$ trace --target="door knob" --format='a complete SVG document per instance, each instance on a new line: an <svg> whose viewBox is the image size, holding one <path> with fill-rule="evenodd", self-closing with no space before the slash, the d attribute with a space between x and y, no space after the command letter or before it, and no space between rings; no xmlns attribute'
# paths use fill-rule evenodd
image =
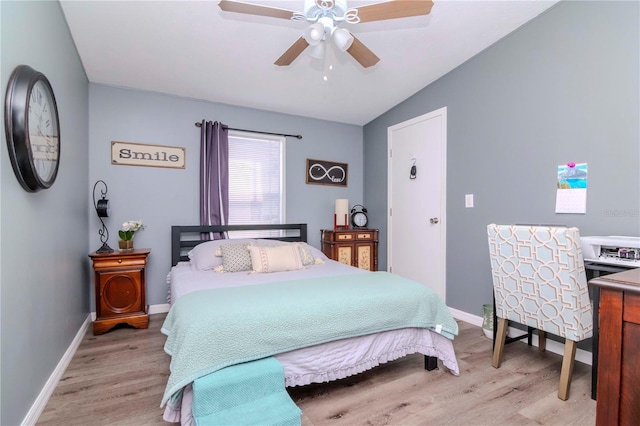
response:
<svg viewBox="0 0 640 426"><path fill-rule="evenodd" d="M430 218L430 223L433 224L437 224L439 221L440 220L436 217L437 218Z"/></svg>

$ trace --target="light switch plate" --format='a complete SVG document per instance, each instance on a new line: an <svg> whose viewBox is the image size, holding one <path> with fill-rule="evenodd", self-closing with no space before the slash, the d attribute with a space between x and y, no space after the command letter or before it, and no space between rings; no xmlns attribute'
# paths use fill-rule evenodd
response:
<svg viewBox="0 0 640 426"><path fill-rule="evenodd" d="M468 208L473 208L474 206L474 195L472 194L466 194L465 197L465 207Z"/></svg>

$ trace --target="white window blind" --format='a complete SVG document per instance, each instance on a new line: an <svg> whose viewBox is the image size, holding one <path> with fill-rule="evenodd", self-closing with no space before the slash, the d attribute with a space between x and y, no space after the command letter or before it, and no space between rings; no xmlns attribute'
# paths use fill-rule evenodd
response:
<svg viewBox="0 0 640 426"><path fill-rule="evenodd" d="M233 131L229 131L229 224L280 224L285 222L284 211L284 137Z"/></svg>

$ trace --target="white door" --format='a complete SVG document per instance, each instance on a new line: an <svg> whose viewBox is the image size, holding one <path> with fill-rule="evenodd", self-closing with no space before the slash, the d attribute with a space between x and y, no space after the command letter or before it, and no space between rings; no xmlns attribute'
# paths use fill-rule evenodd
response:
<svg viewBox="0 0 640 426"><path fill-rule="evenodd" d="M429 287L445 299L446 291L445 279L446 263L446 198L446 107L388 128L388 146L389 150L388 167L388 271L415 280ZM415 177L412 179L411 168L415 164Z"/></svg>

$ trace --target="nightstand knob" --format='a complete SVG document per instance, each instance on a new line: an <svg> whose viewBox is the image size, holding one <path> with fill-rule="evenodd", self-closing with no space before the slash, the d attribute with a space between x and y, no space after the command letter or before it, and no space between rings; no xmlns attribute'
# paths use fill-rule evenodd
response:
<svg viewBox="0 0 640 426"><path fill-rule="evenodd" d="M118 263L122 263L122 259L118 259Z"/></svg>

